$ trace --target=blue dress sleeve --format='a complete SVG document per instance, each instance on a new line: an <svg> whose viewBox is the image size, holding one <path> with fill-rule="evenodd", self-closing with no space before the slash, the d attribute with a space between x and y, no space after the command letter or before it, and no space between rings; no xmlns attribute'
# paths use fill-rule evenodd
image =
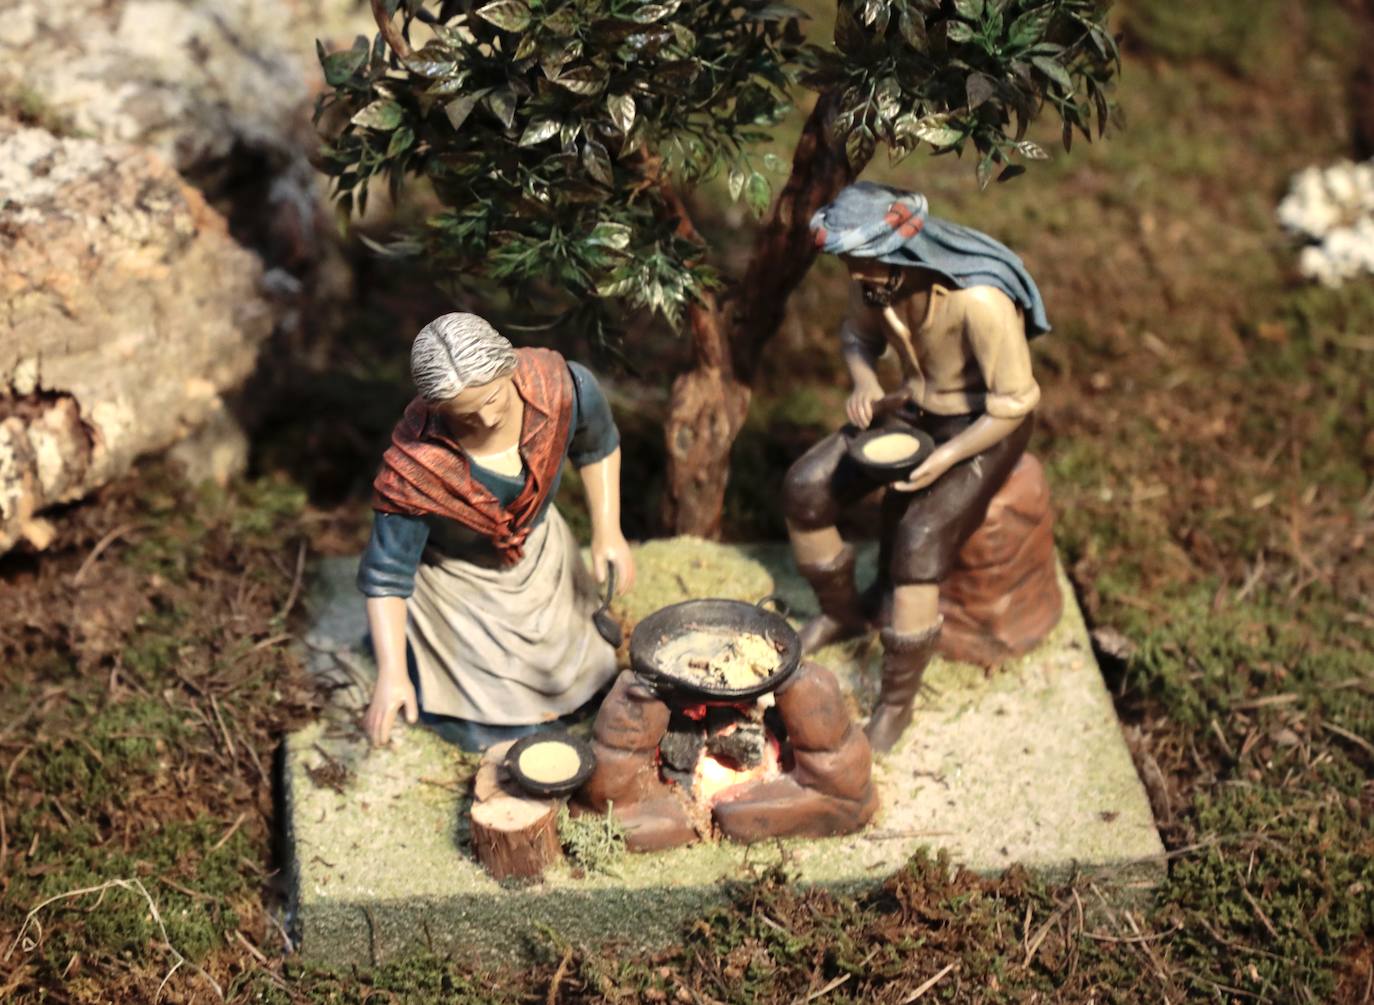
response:
<svg viewBox="0 0 1374 1005"><path fill-rule="evenodd" d="M415 574L429 536L429 525L421 518L377 511L374 515L374 522L370 538L361 560L357 576L357 587L367 597L408 597L413 593Z"/></svg>
<svg viewBox="0 0 1374 1005"><path fill-rule="evenodd" d="M604 459L618 448L620 439L609 404L600 386L591 372L579 363L569 362L568 367L573 380L575 398L574 427L569 446L569 457L575 468L581 468Z"/></svg>

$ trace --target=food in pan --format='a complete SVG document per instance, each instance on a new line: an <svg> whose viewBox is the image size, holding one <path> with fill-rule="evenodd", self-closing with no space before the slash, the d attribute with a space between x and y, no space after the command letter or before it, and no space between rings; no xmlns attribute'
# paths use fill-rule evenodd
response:
<svg viewBox="0 0 1374 1005"><path fill-rule="evenodd" d="M879 435L863 443L861 450L865 459L877 463L895 463L912 457L920 451L921 443L917 438L909 434L900 432L892 432Z"/></svg>
<svg viewBox="0 0 1374 1005"><path fill-rule="evenodd" d="M518 760L519 772L531 781L541 784L556 784L574 778L581 766L581 759L576 749L568 743L556 740L536 742L520 752Z"/></svg>
<svg viewBox="0 0 1374 1005"><path fill-rule="evenodd" d="M659 657L659 664L664 671L681 680L705 687L735 690L751 686L773 675L781 664L781 653L785 646L760 634L727 629L702 627L688 631L664 645Z"/></svg>

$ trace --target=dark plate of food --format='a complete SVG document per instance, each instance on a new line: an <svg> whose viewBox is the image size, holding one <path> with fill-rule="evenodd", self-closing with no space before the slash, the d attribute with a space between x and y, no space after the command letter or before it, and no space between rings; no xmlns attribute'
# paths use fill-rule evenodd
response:
<svg viewBox="0 0 1374 1005"><path fill-rule="evenodd" d="M884 482L893 482L903 480L934 451L934 440L925 432L910 426L889 425L884 427L860 432L848 438L847 449L850 457L870 476Z"/></svg>
<svg viewBox="0 0 1374 1005"><path fill-rule="evenodd" d="M587 743L562 731L552 730L529 735L516 742L507 753L504 763L510 778L524 791L539 797L566 795L581 787L590 777L595 767L595 756Z"/></svg>

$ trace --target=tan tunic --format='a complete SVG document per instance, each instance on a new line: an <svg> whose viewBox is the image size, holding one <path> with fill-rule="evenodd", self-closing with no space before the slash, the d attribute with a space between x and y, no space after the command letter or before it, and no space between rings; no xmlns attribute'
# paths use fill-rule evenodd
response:
<svg viewBox="0 0 1374 1005"><path fill-rule="evenodd" d="M1001 418L1021 418L1033 410L1041 394L1032 372L1023 311L1005 293L989 285L960 289L934 284L923 314L918 312L920 297L894 303L894 310L910 331L910 339L887 323L881 311L864 305L855 283L848 315L841 331L841 340L876 359L888 346L896 353L904 380L917 406L937 415L986 414Z"/></svg>

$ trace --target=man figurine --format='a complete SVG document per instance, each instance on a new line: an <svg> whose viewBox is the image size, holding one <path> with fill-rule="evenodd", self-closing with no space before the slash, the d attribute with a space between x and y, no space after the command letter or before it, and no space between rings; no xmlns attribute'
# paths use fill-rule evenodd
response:
<svg viewBox="0 0 1374 1005"><path fill-rule="evenodd" d="M939 585L1026 447L1040 391L1031 371L1028 339L1049 329L1039 291L1016 254L982 233L928 215L924 196L862 181L846 188L810 221L819 248L842 257L853 281L849 311L840 333L843 355L854 384L846 409L851 426L822 440L791 466L784 485L784 511L796 564L817 594L821 613L801 631L804 652L865 632L874 618L882 621L882 694L865 729L876 752L889 751L911 722L913 701L940 634ZM888 347L896 353L909 401L898 418L931 434L937 448L905 479L891 485L883 500L878 595L890 596L890 614L881 615L855 588L853 551L835 527L842 510L880 486L846 455L847 435L871 425L875 404L885 395L873 367Z"/></svg>
<svg viewBox="0 0 1374 1005"><path fill-rule="evenodd" d="M398 710L412 723L420 719L468 751L528 733L582 709L616 676L615 652L592 625L598 594L572 533L553 504L566 459L581 471L591 516L593 565L597 581L614 565L622 592L632 586L635 565L620 526L620 438L602 391L589 371L548 349L516 349L484 320L472 314L450 313L428 324L412 343L411 370L418 393L396 427L374 484L374 526L358 574L380 674L363 725L373 744L386 744Z"/></svg>

